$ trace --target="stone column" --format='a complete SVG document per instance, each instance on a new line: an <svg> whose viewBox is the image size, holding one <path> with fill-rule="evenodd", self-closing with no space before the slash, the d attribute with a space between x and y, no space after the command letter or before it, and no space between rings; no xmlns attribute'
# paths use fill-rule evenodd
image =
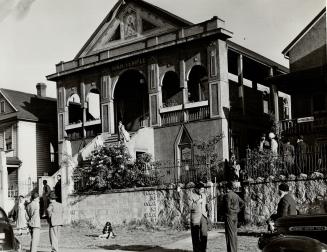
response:
<svg viewBox="0 0 327 252"><path fill-rule="evenodd" d="M243 55L239 54L237 59L238 71L238 76L239 92L239 96L241 99L242 113L244 117L245 115L245 100L244 93L243 76Z"/></svg>
<svg viewBox="0 0 327 252"><path fill-rule="evenodd" d="M84 82L81 82L80 85L80 94L81 104L83 111L82 126L83 138L87 137L86 136L86 132L84 126L84 125L86 121L86 108L87 106L85 94L85 86Z"/></svg>
<svg viewBox="0 0 327 252"><path fill-rule="evenodd" d="M150 120L149 125L152 126L160 125L161 123L160 112L159 112L162 105L162 99L161 89L159 86L159 71L157 61L154 57L148 63L148 79L149 107L149 116Z"/></svg>
<svg viewBox="0 0 327 252"><path fill-rule="evenodd" d="M62 203L64 215L64 222L65 224L70 223L70 206L69 202L68 197L74 190L74 180L72 179L73 171L76 166L77 162L73 159L72 154L72 150L70 141L66 140L65 139L62 145L62 160L60 169L61 169L62 182L61 187L62 185Z"/></svg>
<svg viewBox="0 0 327 252"><path fill-rule="evenodd" d="M226 41L218 39L214 42L208 47L208 61L209 77L208 75L210 98L209 102L210 110L210 118L218 118L219 125L217 134L223 134L224 136L218 144L219 153L218 154L220 158L225 159L229 159L229 136L228 115L230 108L229 91L228 72L227 45Z"/></svg>
<svg viewBox="0 0 327 252"><path fill-rule="evenodd" d="M276 85L272 84L271 89L271 96L273 100L273 109L275 117L275 122L278 122L279 120L279 112L278 95L278 91ZM270 68L269 76L272 77L273 75L273 68Z"/></svg>
<svg viewBox="0 0 327 252"><path fill-rule="evenodd" d="M6 212L8 215L9 210L8 199L8 174L6 161L6 157L5 153L1 148L0 153L0 184L1 182L0 189L0 204Z"/></svg>

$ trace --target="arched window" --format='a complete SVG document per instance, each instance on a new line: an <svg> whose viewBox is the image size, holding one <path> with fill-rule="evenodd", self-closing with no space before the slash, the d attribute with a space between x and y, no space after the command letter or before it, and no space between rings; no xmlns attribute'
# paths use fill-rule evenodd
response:
<svg viewBox="0 0 327 252"><path fill-rule="evenodd" d="M55 152L54 147L52 143L50 143L50 161L51 163L55 162Z"/></svg>
<svg viewBox="0 0 327 252"><path fill-rule="evenodd" d="M92 89L88 94L86 100L87 104L87 108L86 119L88 121L100 119L100 92L96 89Z"/></svg>
<svg viewBox="0 0 327 252"><path fill-rule="evenodd" d="M68 100L68 110L69 124L77 123L82 122L83 118L83 111L81 107L80 97L76 93L72 95L71 95Z"/></svg>
<svg viewBox="0 0 327 252"><path fill-rule="evenodd" d="M179 77L176 73L172 71L168 71L164 76L162 83L162 98L163 106L165 107L169 107L181 104L183 103L183 92L181 88L180 89Z"/></svg>
<svg viewBox="0 0 327 252"><path fill-rule="evenodd" d="M209 99L209 92L208 79L207 72L206 68L200 65L195 65L191 70L188 79L188 98L189 102L195 102L207 100Z"/></svg>

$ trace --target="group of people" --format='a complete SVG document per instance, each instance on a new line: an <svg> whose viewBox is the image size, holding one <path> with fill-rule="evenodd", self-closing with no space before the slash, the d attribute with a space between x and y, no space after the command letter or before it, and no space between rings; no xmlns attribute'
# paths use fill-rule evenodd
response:
<svg viewBox="0 0 327 252"><path fill-rule="evenodd" d="M204 252L206 251L208 235L208 219L209 217L208 204L205 192L205 186L202 182L198 182L195 186L194 191L192 194L191 203L191 214L190 218L191 226L191 234L193 249L194 252ZM225 232L227 252L236 252L238 245L237 233L238 217L239 212L245 207L245 203L235 191L237 190L235 183L228 181L226 187L227 191L224 195L223 200L223 213L225 225ZM277 213L272 215L267 222L269 231L274 231L274 224L277 219L284 216L293 215L297 214L296 204L293 195L289 192L289 188L287 184L283 183L279 185L279 190L278 194L280 198L277 208Z"/></svg>
<svg viewBox="0 0 327 252"><path fill-rule="evenodd" d="M31 252L36 252L39 243L40 235L41 222L40 201L39 193L35 192L31 196L30 201L26 200L24 196L20 195L18 198L17 206L14 208L14 212L13 216L16 221L16 227L19 235L21 235L24 230L28 230L31 236L31 240L30 249ZM60 175L58 175L58 181L55 186L54 191L51 191L49 186L46 180L43 181L43 193L42 197L43 201L43 208L42 215L47 219L49 226L49 235L51 246L51 251L55 252L59 251L59 232L60 227L63 223L63 211L61 203L61 184Z"/></svg>
<svg viewBox="0 0 327 252"><path fill-rule="evenodd" d="M269 142L266 138L265 134L262 135L260 140L259 147L259 152L264 153L265 151L269 151L277 157L279 152L282 158L285 165L285 169L290 173L295 166L296 172L299 173L303 170L306 164L306 159L307 145L304 141L304 139L302 135L299 136L296 142L296 146L292 145L289 138L285 138L279 144L274 133L272 132L268 133Z"/></svg>

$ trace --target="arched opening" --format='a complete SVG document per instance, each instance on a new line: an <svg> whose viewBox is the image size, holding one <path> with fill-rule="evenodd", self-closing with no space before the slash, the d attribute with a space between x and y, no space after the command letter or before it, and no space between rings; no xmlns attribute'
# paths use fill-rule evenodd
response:
<svg viewBox="0 0 327 252"><path fill-rule="evenodd" d="M126 70L119 78L114 91L115 116L116 122L116 127L121 120L127 131L136 131L142 126L144 126L144 121L148 120L149 114L148 93L147 89L147 85L143 74L136 70Z"/></svg>
<svg viewBox="0 0 327 252"><path fill-rule="evenodd" d="M207 100L209 99L209 94L208 77L206 68L200 65L195 65L197 66L193 66L190 72L188 79L188 98L189 102L195 102Z"/></svg>
<svg viewBox="0 0 327 252"><path fill-rule="evenodd" d="M180 89L179 77L176 72L171 71L169 71L165 73L162 83L162 98L163 106L165 107L169 107L181 104L183 103L183 92L181 87Z"/></svg>
<svg viewBox="0 0 327 252"><path fill-rule="evenodd" d="M86 121L89 121L96 120L100 119L100 92L96 89L91 89L88 94L86 99L87 105Z"/></svg>
<svg viewBox="0 0 327 252"><path fill-rule="evenodd" d="M81 106L81 104L80 97L76 93L72 95L71 95L68 100L68 114L69 124L73 124L82 122L83 118L83 110Z"/></svg>

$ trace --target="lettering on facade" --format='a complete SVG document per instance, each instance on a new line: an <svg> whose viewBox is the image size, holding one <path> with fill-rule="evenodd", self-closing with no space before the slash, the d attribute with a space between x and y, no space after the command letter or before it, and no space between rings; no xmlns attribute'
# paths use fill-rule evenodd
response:
<svg viewBox="0 0 327 252"><path fill-rule="evenodd" d="M124 69L133 67L138 66L146 63L145 58L139 58L134 60L133 60L119 64L112 67L112 70L115 71L121 70Z"/></svg>
<svg viewBox="0 0 327 252"><path fill-rule="evenodd" d="M156 191L144 191L143 193L145 198L144 205L145 210L144 217L151 222L156 222L157 220L157 195Z"/></svg>

